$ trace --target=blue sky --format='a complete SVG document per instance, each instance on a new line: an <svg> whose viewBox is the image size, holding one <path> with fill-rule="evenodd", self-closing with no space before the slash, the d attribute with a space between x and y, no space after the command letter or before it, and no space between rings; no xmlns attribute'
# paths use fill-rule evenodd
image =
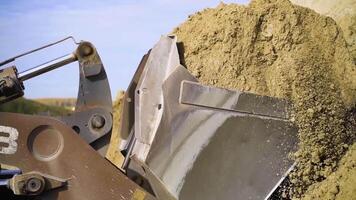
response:
<svg viewBox="0 0 356 200"><path fill-rule="evenodd" d="M0 0L0 41L1 47L0 60L4 60L15 55L71 35L78 40L86 40L92 42L98 50L107 71L112 92L114 97L117 91L125 90L143 54L157 42L161 35L171 32L176 26L185 21L190 14L207 7L214 7L220 4L220 0L115 0L103 0L99 1L81 0L63 0L59 1L51 0ZM54 97L76 97L78 86L78 69L77 64L72 64L25 82L25 96L29 98ZM70 41L61 45L39 53L34 54L18 60L14 64L22 71L62 55L72 52L76 48ZM245 3L249 0L225 0L225 3Z"/></svg>

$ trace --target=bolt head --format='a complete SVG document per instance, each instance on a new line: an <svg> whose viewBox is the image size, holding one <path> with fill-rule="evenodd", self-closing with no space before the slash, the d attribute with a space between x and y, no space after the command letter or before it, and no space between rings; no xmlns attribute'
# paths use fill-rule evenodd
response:
<svg viewBox="0 0 356 200"><path fill-rule="evenodd" d="M91 120L92 127L96 129L99 129L104 127L105 123L105 118L103 116L99 115L94 115Z"/></svg>
<svg viewBox="0 0 356 200"><path fill-rule="evenodd" d="M82 46L80 46L79 51L80 55L83 57L85 57L91 55L93 53L93 49L90 45L86 44L82 44Z"/></svg>
<svg viewBox="0 0 356 200"><path fill-rule="evenodd" d="M42 188L42 181L40 179L33 177L35 178L31 178L27 181L26 186L26 190L31 193L35 193L39 192Z"/></svg>

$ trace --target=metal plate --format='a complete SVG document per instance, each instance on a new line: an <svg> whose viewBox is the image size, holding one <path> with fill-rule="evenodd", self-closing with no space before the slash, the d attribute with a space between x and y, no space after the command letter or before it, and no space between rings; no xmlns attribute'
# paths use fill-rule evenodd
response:
<svg viewBox="0 0 356 200"><path fill-rule="evenodd" d="M248 113L263 116L287 119L288 117L288 110L290 106L287 100L272 97L256 95L256 94L246 92L242 92L235 90L230 90L221 88L211 87L205 86L196 82L186 81L182 81L180 101L181 103L205 107L214 108L225 110L235 111L243 113Z"/></svg>
<svg viewBox="0 0 356 200"><path fill-rule="evenodd" d="M179 104L179 95L194 94L188 87L182 88L180 83L184 80L191 79L185 68L181 67L174 72L163 85L164 101L164 112L161 123L157 131L155 140L152 145L146 162L155 175L160 178L168 189L176 198L181 200L200 199L212 200L219 199L231 200L260 199L265 198L293 164L288 158L288 154L294 150L297 144L296 129L285 119L274 116L260 115L250 111L248 107L242 112L234 110L229 110L225 108L240 104L230 100L231 95L213 90L208 86L198 85L202 88L194 93L197 98L191 100L189 105ZM222 99L219 104L214 104L213 98ZM261 97L254 95L251 102ZM237 90L234 96L241 95ZM284 112L278 115L283 116Z"/></svg>
<svg viewBox="0 0 356 200"><path fill-rule="evenodd" d="M7 113L0 113L1 126L13 127L19 132L19 136L16 142L18 146L15 154L0 154L0 162L20 168L24 173L32 171L38 171L42 173L61 178L68 179L68 187L47 192L37 199L43 199L47 200L52 199L60 200L79 199L91 200L104 199L126 200L129 199L155 199L145 192L130 180L118 169L102 157L94 150L71 129L59 121L49 118Z"/></svg>
<svg viewBox="0 0 356 200"><path fill-rule="evenodd" d="M138 83L141 76L143 70L147 62L147 60L150 54L150 50L146 55L144 55L126 91L125 92L123 100L123 105L121 119L120 127L119 131L122 139L127 140L131 132L134 125L135 118L134 115L134 108L136 89Z"/></svg>
<svg viewBox="0 0 356 200"><path fill-rule="evenodd" d="M265 199L293 165L293 161L288 159L288 154L296 148L297 142L297 129L287 120L289 103L284 100L231 90L205 86L198 83L196 79L181 65L172 66L170 62L162 62L168 59L175 60L179 58L175 44L176 38L163 37L152 50L149 59L157 65L147 64L144 69L150 73L143 73L138 88L145 89L143 93L136 94L135 103L135 137L132 155L137 160L129 165L130 169L136 170L149 180L158 197L170 195L173 199L188 200L202 199L208 200L222 199L227 200ZM137 165L145 170L139 169Z"/></svg>

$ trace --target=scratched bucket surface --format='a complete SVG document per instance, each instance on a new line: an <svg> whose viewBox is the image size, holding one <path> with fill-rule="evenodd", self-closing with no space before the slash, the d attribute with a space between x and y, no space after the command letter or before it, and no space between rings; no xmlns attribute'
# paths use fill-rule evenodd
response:
<svg viewBox="0 0 356 200"><path fill-rule="evenodd" d="M297 141L297 130L288 120L289 103L285 100L238 91L212 87L200 84L196 78L190 74L186 68L180 64L175 37L163 37L150 52L136 85L134 85L136 93L129 98L134 100L134 136L132 150L127 158L135 158L127 167L142 175L150 182L152 189L158 199L171 200L177 199L184 200L213 200L220 199L229 200L266 199L284 177L293 165L293 161L288 159L288 154L296 149Z"/></svg>

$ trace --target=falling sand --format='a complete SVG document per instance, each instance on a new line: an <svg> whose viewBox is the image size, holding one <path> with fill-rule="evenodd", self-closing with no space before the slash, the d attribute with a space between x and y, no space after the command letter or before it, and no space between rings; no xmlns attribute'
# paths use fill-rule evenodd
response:
<svg viewBox="0 0 356 200"><path fill-rule="evenodd" d="M341 163L355 161L355 157L350 156L338 162L354 142L356 137L355 124L351 120L352 110L356 102L356 67L354 61L344 37L343 32L333 19L319 14L309 9L294 5L287 0L254 0L247 7L235 4L221 4L216 8L209 8L195 14L173 31L177 36L182 45L181 51L184 52L184 64L192 74L198 78L204 84L227 88L253 92L258 94L285 98L289 99L294 105L291 120L299 129L299 150L293 154L293 158L297 161L298 165L290 175L292 186L284 192L287 197L300 198L310 188L322 181L339 173L338 166L345 166ZM355 168L340 167L339 170L347 168L351 171Z"/></svg>

